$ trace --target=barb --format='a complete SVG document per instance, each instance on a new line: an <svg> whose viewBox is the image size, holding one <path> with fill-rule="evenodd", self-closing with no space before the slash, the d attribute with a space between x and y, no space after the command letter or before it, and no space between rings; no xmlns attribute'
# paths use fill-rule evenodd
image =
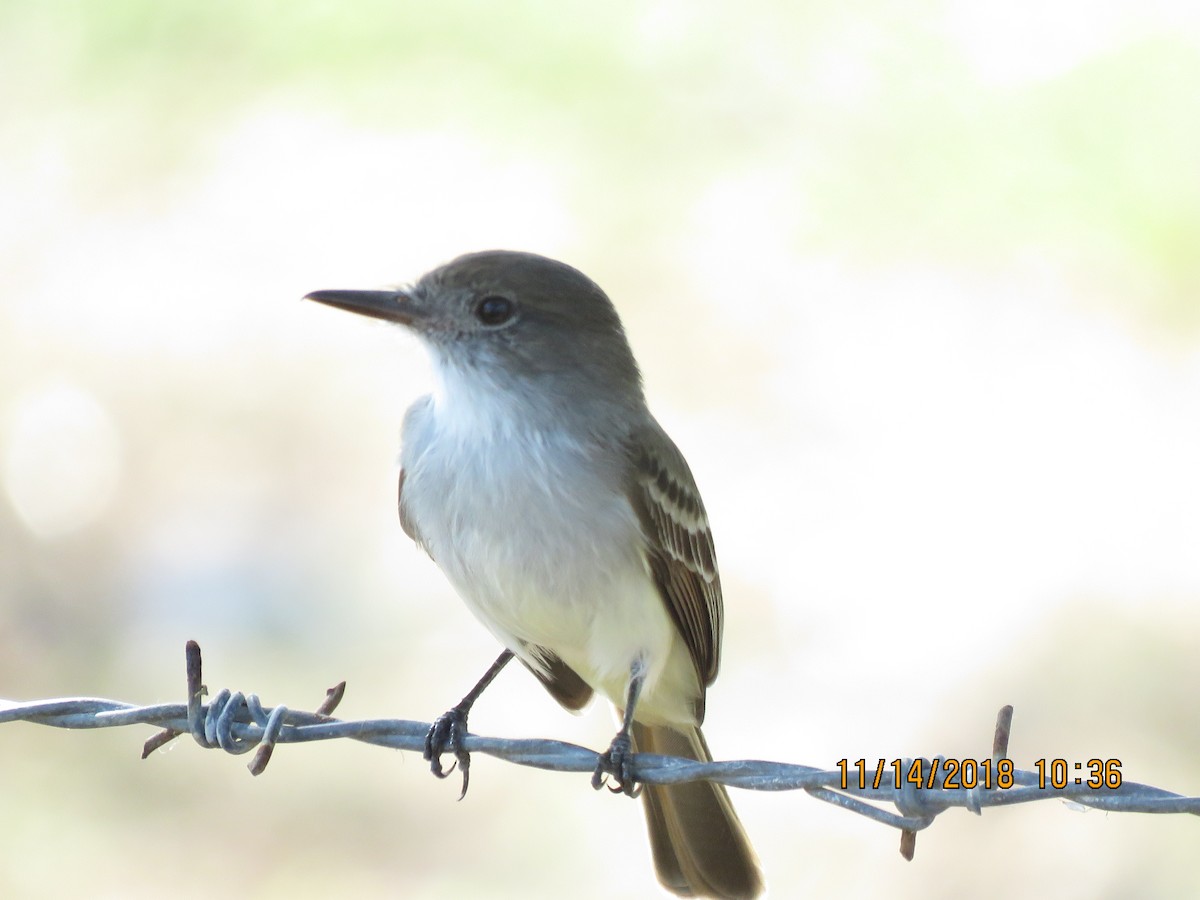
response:
<svg viewBox="0 0 1200 900"><path fill-rule="evenodd" d="M979 814L982 809L1056 798L1104 811L1200 815L1200 798L1122 780L1119 760L1101 760L1073 763L1063 760L1038 760L1038 771L1017 770L1008 758L1013 708L1001 708L994 731L991 756L982 760L913 759L840 761L836 769L823 769L790 763L750 760L705 763L647 753L634 755L633 770L638 783L673 784L706 779L732 787L772 791L803 790L815 798L901 830L901 854L912 860L917 832L928 827L946 809L961 807ZM70 698L25 702L0 700L0 725L17 720L72 730L148 724L163 729L144 743L142 759L182 734L190 734L200 746L236 754L257 751L248 768L254 776L263 772L277 745L346 738L369 744L422 753L431 723L396 719L344 721L331 716L344 695L345 682L330 689L315 713L299 712L282 705L266 710L256 695L222 689L205 705L199 645L187 642L187 703L144 706L98 698ZM561 772L594 773L599 756L595 751L569 743L542 739L503 739L466 734L464 748L520 765Z"/></svg>

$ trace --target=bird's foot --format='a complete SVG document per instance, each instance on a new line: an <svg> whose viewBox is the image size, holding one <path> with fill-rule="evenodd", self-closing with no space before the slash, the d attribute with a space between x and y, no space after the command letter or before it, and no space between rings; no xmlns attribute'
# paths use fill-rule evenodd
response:
<svg viewBox="0 0 1200 900"><path fill-rule="evenodd" d="M616 785L609 785L609 790L615 793L623 793L631 797L637 797L641 792L642 786L637 783L633 775L633 757L632 742L628 733L622 730L616 735L607 751L601 755L592 778L592 788L599 790L611 776Z"/></svg>
<svg viewBox="0 0 1200 900"><path fill-rule="evenodd" d="M463 746L463 740L467 732L467 710L457 705L437 718L426 735L423 757L430 765L432 773L439 778L447 778L457 767L462 776L462 787L459 800L466 796L469 784L470 756ZM440 757L447 752L453 753L456 761L448 770L443 770Z"/></svg>

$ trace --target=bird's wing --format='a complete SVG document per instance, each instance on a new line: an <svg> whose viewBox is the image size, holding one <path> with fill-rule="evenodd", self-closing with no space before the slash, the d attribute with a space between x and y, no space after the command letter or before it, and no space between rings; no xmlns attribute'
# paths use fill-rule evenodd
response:
<svg viewBox="0 0 1200 900"><path fill-rule="evenodd" d="M403 468L399 472L398 495L398 509L401 526L406 535L420 547L425 547L414 521L408 513L404 496L405 472Z"/></svg>
<svg viewBox="0 0 1200 900"><path fill-rule="evenodd" d="M578 674L553 652L540 647L534 648L526 643L525 647L538 657L542 665L541 670L522 658L524 664L563 707L573 712L577 712L583 709L591 699L594 691Z"/></svg>
<svg viewBox="0 0 1200 900"><path fill-rule="evenodd" d="M712 536L699 492L684 457L657 423L652 422L632 434L626 445L631 464L628 495L643 528L648 563L664 603L689 649L702 685L710 684L717 676L723 623L722 595Z"/></svg>

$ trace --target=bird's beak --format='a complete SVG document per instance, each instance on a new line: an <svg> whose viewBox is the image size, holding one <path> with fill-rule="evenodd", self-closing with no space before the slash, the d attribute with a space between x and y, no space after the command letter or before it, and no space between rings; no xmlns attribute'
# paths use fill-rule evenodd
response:
<svg viewBox="0 0 1200 900"><path fill-rule="evenodd" d="M411 325L419 313L408 294L397 291L357 290L338 290L318 290L305 295L304 299L314 301L359 314L407 325Z"/></svg>

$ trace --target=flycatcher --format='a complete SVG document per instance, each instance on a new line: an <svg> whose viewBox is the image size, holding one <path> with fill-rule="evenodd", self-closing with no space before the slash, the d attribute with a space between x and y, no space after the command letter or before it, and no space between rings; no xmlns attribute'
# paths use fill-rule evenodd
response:
<svg viewBox="0 0 1200 900"><path fill-rule="evenodd" d="M468 607L506 648L473 691L434 724L425 755L439 776L441 752L454 752L466 781L469 759L461 745L470 706L514 654L564 707L579 711L596 691L616 705L623 723L592 779L597 787L610 777L624 793L637 794L630 756L639 751L711 761L702 732L706 689L718 673L723 614L720 581L707 516L686 460L646 407L638 368L617 314L606 293L579 271L560 262L528 253L492 251L464 255L424 276L411 288L384 291L322 290L305 298L406 326L430 348L436 388L411 406L404 417L398 514L405 532L435 560ZM658 878L675 894L735 898L757 897L763 886L758 862L724 788L707 781L667 786L644 785L642 796Z"/></svg>

